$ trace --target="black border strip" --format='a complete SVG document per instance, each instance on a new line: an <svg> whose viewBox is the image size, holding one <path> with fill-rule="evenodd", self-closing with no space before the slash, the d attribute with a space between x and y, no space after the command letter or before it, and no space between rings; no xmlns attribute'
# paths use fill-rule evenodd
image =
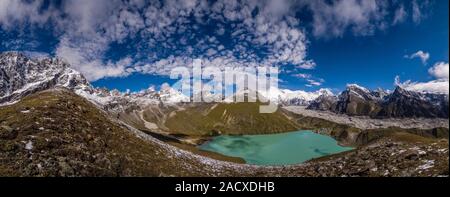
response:
<svg viewBox="0 0 450 197"><path fill-rule="evenodd" d="M153 193L169 193L182 195L187 194L196 194L201 195L201 192L175 192L176 184L187 183L193 183L210 184L210 188L207 194L247 194L251 193L284 194L293 193L305 195L330 194L334 195L339 194L363 196L370 194L380 195L385 194L397 194L401 195L410 194L421 194L429 196L430 194L447 191L448 193L449 177L435 178L327 178L188 178L137 178L132 177L128 178L0 178L0 191L9 191L20 194L49 194L74 195L97 194L101 195ZM247 192L219 192L220 182L230 183L233 185L238 182L261 182L264 186L264 182L273 182L275 191ZM239 183L238 185L242 190L242 184ZM210 189L215 185L216 189Z"/></svg>

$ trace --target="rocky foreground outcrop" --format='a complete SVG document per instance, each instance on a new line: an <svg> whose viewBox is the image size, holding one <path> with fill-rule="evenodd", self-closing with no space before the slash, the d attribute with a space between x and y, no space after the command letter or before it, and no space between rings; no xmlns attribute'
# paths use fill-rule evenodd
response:
<svg viewBox="0 0 450 197"><path fill-rule="evenodd" d="M309 165L318 165L313 173L306 173L312 176L399 176L403 177L418 176L449 176L448 165L449 165L448 150L448 140L443 140L431 143L411 142L401 142L389 139L383 139L371 144L363 147L358 150L325 158L326 161L320 161L324 159L312 160Z"/></svg>

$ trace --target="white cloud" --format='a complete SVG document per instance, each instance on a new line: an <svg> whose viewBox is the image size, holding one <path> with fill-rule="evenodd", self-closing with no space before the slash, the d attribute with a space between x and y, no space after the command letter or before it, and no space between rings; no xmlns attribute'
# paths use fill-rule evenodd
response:
<svg viewBox="0 0 450 197"><path fill-rule="evenodd" d="M19 39L9 40L2 40L2 42L0 44L3 47L7 49L17 51L22 49L31 50L36 48L39 46L39 42L35 41L29 41L25 39L17 38Z"/></svg>
<svg viewBox="0 0 450 197"><path fill-rule="evenodd" d="M299 2L310 9L313 15L313 34L317 37L342 37L346 31L350 31L357 36L365 36L372 35L378 30L384 31L389 25L396 25L406 21L409 9L409 5L411 5L412 19L415 23L420 23L425 16L428 5L427 1L418 2L415 0L410 3L406 2L392 1L366 0L337 0L333 1L323 0L318 0L310 1L304 0ZM408 8L404 7L408 4Z"/></svg>
<svg viewBox="0 0 450 197"><path fill-rule="evenodd" d="M73 66L72 67L82 73L89 80L94 81L106 77L114 77L125 76L129 74L126 68L131 65L132 61L130 57L127 57L118 61L115 63L109 61L105 63L101 58L100 60L101 55L95 54L102 50L102 44L98 43L89 42L85 43L71 43L69 39L63 39L60 43L55 52L58 57L63 59Z"/></svg>
<svg viewBox="0 0 450 197"><path fill-rule="evenodd" d="M299 73L295 73L297 74L293 74L290 76L296 77L302 79L303 79L308 83L304 86L308 87L319 86L321 86L324 81L325 83L325 80L320 78L314 78L311 74Z"/></svg>
<svg viewBox="0 0 450 197"><path fill-rule="evenodd" d="M433 67L428 70L430 75L431 75L437 78L438 79L442 79L449 80L449 63L443 62L437 62Z"/></svg>
<svg viewBox="0 0 450 197"><path fill-rule="evenodd" d="M292 64L298 69L315 69L316 63L307 57L308 42L302 21L297 18L299 9L305 6L313 12L314 35L319 36L329 35L340 36L349 28L355 35L372 35L375 30L385 28L387 2L372 0L338 0L332 3L326 0L306 1L300 0L296 1L280 0L276 1L256 0L241 1L231 0L208 1L204 0L169 0L155 1L131 0L127 1L117 0L65 0L59 4L52 2L46 8L44 0L29 1L9 0L0 0L0 24L3 29L10 29L22 25L51 26L59 42L54 50L57 55L65 59L92 81L105 77L125 76L132 72L140 72L167 75L171 68L181 65L186 66L194 58L201 58L209 64L221 67L227 66L255 67L254 66L282 66ZM135 53L116 58L116 62L108 60L106 55L111 45L117 43L134 49ZM206 35L200 28L213 25L214 31L208 32L215 35ZM127 43L127 38L140 37L139 43ZM230 37L223 44L219 37ZM421 4L417 4L419 12L422 8Z"/></svg>
<svg viewBox="0 0 450 197"><path fill-rule="evenodd" d="M447 80L434 80L426 82L413 82L409 80L404 82L400 82L398 76L396 78L396 85L397 85L407 90L412 91L430 93L450 94L449 93L449 81Z"/></svg>
<svg viewBox="0 0 450 197"><path fill-rule="evenodd" d="M420 23L423 17L424 17L421 10L420 6L416 0L413 0L412 3L412 18L415 23Z"/></svg>
<svg viewBox="0 0 450 197"><path fill-rule="evenodd" d="M430 58L430 54L427 52L425 52L421 50L418 51L410 55L406 55L403 57L411 59L416 58L420 58L423 64L427 64L428 59Z"/></svg>
<svg viewBox="0 0 450 197"><path fill-rule="evenodd" d="M343 0L335 1L331 3L324 0L319 0L317 1L311 1L309 6L313 13L314 21L314 35L319 37L336 36L343 36L344 32L349 28L356 35L372 35L376 29L384 28L385 24L384 18L386 14L385 10L386 6L385 1L367 0L360 1L356 0Z"/></svg>
<svg viewBox="0 0 450 197"><path fill-rule="evenodd" d="M395 12L394 18L392 24L394 25L404 22L406 20L407 14L403 5L401 5Z"/></svg>
<svg viewBox="0 0 450 197"><path fill-rule="evenodd" d="M298 73L290 75L298 78L303 79L308 83L304 86L310 87L317 86L321 86L325 80L320 78L315 78L310 74L300 73Z"/></svg>
<svg viewBox="0 0 450 197"><path fill-rule="evenodd" d="M316 63L315 62L311 60L306 60L308 61L305 61L302 63L296 66L296 68L307 69L314 69L316 67Z"/></svg>
<svg viewBox="0 0 450 197"><path fill-rule="evenodd" d="M26 4L25 1L17 0L0 0L0 26L5 29L17 28L25 22L32 24L41 25L44 23L49 21L53 14L52 10L55 9L51 6L44 12L40 12L40 8L45 4L44 0L28 1Z"/></svg>
<svg viewBox="0 0 450 197"><path fill-rule="evenodd" d="M23 53L29 57L39 59L43 58L47 58L51 57L50 54L44 52L34 51L23 51Z"/></svg>
<svg viewBox="0 0 450 197"><path fill-rule="evenodd" d="M145 64L145 68L136 68L136 70L140 70L158 73L163 70L162 74L166 73L167 69L161 69L160 62L168 63L164 67L176 67L182 63L172 59L183 60L190 60L196 57L195 52L201 51L201 56L204 62L222 67L227 66L242 66L242 67L262 65L262 66L271 65L281 66L290 63L296 65L302 69L312 69L316 66L314 62L306 59L306 38L303 31L297 27L298 22L290 8L291 2L278 3L274 3L270 1L244 1L239 3L236 1L218 0L209 6L202 6L190 12L195 12L197 17L207 16L217 24L216 35L225 36L225 32L230 32L232 45L228 43L221 43L214 37L204 36L196 40L196 45L180 54L157 60L153 63ZM164 7L147 13L147 18L159 18L155 15L163 15L170 16L163 19L168 21L158 27L170 27L175 20L169 14L165 15ZM189 27L181 24L185 32L191 34L183 34L183 36L196 33L196 27L201 24L192 25L193 31ZM146 27L146 33L158 34L159 28L152 28ZM233 22L232 28L226 31L222 23ZM265 51L265 56L258 56L254 51ZM168 35L173 34L170 28L166 31ZM168 13L183 13L178 10ZM188 40L193 38L186 38L180 40ZM150 69L153 65L159 67ZM178 23L174 25L180 28ZM218 63L223 63L223 65L218 65ZM154 10L150 8L147 10ZM174 65L170 64L171 61Z"/></svg>
<svg viewBox="0 0 450 197"><path fill-rule="evenodd" d="M291 75L298 78L307 79L308 79L312 77L312 75L303 73L299 73Z"/></svg>
<svg viewBox="0 0 450 197"><path fill-rule="evenodd" d="M410 80L404 81L406 82L401 82L399 77L398 75L395 79L395 85L399 86L411 91L434 93L449 94L449 63L439 62L429 69L429 74L436 78L436 80L434 80L426 82L413 82Z"/></svg>
<svg viewBox="0 0 450 197"><path fill-rule="evenodd" d="M164 50L173 51L180 50L179 54L173 54L175 59L182 60L196 58L194 54L201 52L205 59L226 59L242 66L250 66L255 64L270 65L280 65L289 64L300 65L300 68L311 69L315 66L314 62L306 59L306 38L303 31L297 27L299 22L290 8L293 2L287 1L280 2L268 1L239 1L219 0L213 3L205 0L169 0L144 2L137 0L130 1L110 0L70 0L64 1L58 6L51 1L48 9L41 9L44 4L43 0L32 1L0 0L0 25L4 28L11 28L21 24L29 24L42 26L51 24L60 40L54 52L59 56L66 59L90 79L94 80L103 77L126 75L126 73L117 73L126 69L109 64L103 57L108 50L111 43L123 43L124 38L139 36L144 40L138 43L138 54L132 54L137 58L146 56L149 63L143 65L154 65L150 62L164 62L164 54L158 54L153 51L140 49L157 47ZM230 31L235 33L240 32L230 38L234 44L226 47L216 39L199 33L198 28L207 23L217 24L217 35L222 36L227 32L222 24L232 22L234 25ZM184 50L178 46L187 44L187 39L197 43L188 50ZM258 56L254 51L265 51L265 56ZM156 72L162 69L153 69L143 68L135 70L151 70ZM173 35L181 35L181 39L173 39ZM104 76L98 71L105 68ZM88 72L90 65L95 72Z"/></svg>
<svg viewBox="0 0 450 197"><path fill-rule="evenodd" d="M307 82L310 84L306 85L309 87L314 86L321 86L323 82L323 80L316 81L316 80L311 79L307 79Z"/></svg>
<svg viewBox="0 0 450 197"><path fill-rule="evenodd" d="M223 26L219 26L219 27L216 31L217 34L220 35L224 35L226 30L225 29Z"/></svg>

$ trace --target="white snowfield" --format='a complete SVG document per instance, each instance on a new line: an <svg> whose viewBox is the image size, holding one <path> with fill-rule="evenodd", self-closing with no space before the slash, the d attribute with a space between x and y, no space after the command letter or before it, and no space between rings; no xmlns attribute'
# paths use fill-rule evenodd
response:
<svg viewBox="0 0 450 197"><path fill-rule="evenodd" d="M306 105L310 102L318 98L319 96L324 95L333 95L333 93L328 89L321 89L317 91L313 92L308 92L300 90L279 89L274 87L270 87L267 91L263 91L259 92L260 94L272 102L274 102L278 104L289 104L302 105Z"/></svg>
<svg viewBox="0 0 450 197"><path fill-rule="evenodd" d="M349 116L345 114L338 114L328 111L309 110L304 106L285 106L283 108L292 112L306 116L319 118L334 122L336 123L343 124L362 129L372 129L383 128L396 127L408 129L408 128L431 129L439 127L449 128L449 119L435 118L399 118L377 119L372 118L364 116Z"/></svg>

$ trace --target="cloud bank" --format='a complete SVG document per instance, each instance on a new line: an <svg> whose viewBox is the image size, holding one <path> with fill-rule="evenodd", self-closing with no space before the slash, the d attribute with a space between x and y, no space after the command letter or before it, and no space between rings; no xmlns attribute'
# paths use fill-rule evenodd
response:
<svg viewBox="0 0 450 197"><path fill-rule="evenodd" d="M245 67L294 65L295 70L314 69L318 65L307 56L308 42L305 20L298 16L305 12L312 12L312 27L313 35L319 37L342 37L347 31L356 36L365 36L372 35L379 30L384 31L389 25L404 22L409 11L415 22L420 22L423 16L424 3L414 1L406 6L405 2L369 0L338 0L334 1L322 0L311 1L301 0L288 1L250 0L246 1L228 0L209 1L205 0L163 0L159 1L131 0L78 0L52 1L0 0L0 27L7 31L20 28L43 29L51 33L58 40L53 53L66 60L76 69L83 73L91 81L107 77L122 77L137 72L168 76L168 71L177 66L188 66L192 59L199 58L211 66L238 66ZM112 58L110 54L119 48L125 52ZM322 83L317 80L311 79L310 85L318 85ZM398 10L391 14L390 10Z"/></svg>
<svg viewBox="0 0 450 197"><path fill-rule="evenodd" d="M431 81L425 82L413 82L410 80L404 82L400 82L400 79L398 75L395 79L395 84L408 90L420 92L434 93L449 94L449 63L447 62L438 62L432 67L428 70L429 74L435 78L436 79Z"/></svg>

